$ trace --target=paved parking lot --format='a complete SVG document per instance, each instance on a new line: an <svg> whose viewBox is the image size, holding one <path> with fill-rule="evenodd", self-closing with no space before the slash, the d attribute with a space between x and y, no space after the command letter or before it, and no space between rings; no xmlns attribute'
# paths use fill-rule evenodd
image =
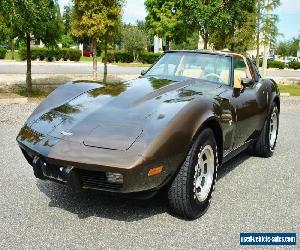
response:
<svg viewBox="0 0 300 250"><path fill-rule="evenodd" d="M279 140L275 154L271 159L265 159L250 157L245 153L227 163L219 172L219 177L211 206L207 213L199 219L194 221L187 221L176 218L169 214L166 201L159 196L147 201L139 201L113 198L94 192L74 194L64 186L50 182L43 182L34 178L31 168L23 158L15 140L18 131L36 104L18 105L14 104L0 105L0 249L94 249L102 247L116 249L164 249L168 248L185 249L239 249L239 232L297 232L299 242L300 223L300 99L291 97L282 100Z"/></svg>

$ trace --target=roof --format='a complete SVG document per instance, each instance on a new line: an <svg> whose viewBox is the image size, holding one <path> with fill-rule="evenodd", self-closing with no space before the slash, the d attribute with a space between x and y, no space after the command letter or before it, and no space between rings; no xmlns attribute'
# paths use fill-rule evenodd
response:
<svg viewBox="0 0 300 250"><path fill-rule="evenodd" d="M242 54L237 53L228 51L217 51L201 50L170 50L165 52L166 53L174 53L179 52L196 53L207 54L218 55L233 56L238 55L236 56L240 56L244 58L245 56Z"/></svg>

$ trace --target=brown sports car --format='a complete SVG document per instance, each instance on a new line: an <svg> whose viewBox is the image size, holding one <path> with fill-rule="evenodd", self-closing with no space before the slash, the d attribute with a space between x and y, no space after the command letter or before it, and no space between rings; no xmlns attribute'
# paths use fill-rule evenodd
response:
<svg viewBox="0 0 300 250"><path fill-rule="evenodd" d="M136 196L150 197L162 188L167 189L170 208L176 214L189 219L197 218L208 208L216 180L217 171L220 166L243 150L249 149L253 154L269 158L273 153L276 143L278 131L280 104L279 91L275 82L270 79L262 79L257 69L250 60L242 55L224 52L188 51L168 51L152 67L135 80L117 84L105 84L93 82L72 82L59 87L42 102L28 119L16 139L26 159L32 166L36 177L45 180L51 180L70 185L74 190L91 189L129 194Z"/></svg>

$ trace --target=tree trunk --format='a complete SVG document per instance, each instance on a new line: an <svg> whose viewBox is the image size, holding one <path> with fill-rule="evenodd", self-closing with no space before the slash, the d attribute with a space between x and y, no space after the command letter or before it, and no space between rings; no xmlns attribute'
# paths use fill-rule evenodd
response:
<svg viewBox="0 0 300 250"><path fill-rule="evenodd" d="M107 83L107 40L105 37L104 46L104 72L103 83Z"/></svg>
<svg viewBox="0 0 300 250"><path fill-rule="evenodd" d="M10 44L12 55L12 60L15 60L15 55L14 54L15 52L14 39L10 39Z"/></svg>
<svg viewBox="0 0 300 250"><path fill-rule="evenodd" d="M93 80L97 80L97 38L94 36L92 39L92 44L93 60Z"/></svg>
<svg viewBox="0 0 300 250"><path fill-rule="evenodd" d="M270 11L268 7L266 10L266 26L264 30L264 48L263 59L262 72L262 76L265 77L266 77L267 71L267 62L269 54L270 44L270 35L268 31L270 28L271 22L269 14ZM270 0L267 0L267 7L270 3Z"/></svg>
<svg viewBox="0 0 300 250"><path fill-rule="evenodd" d="M166 42L165 51L169 51L170 49L170 41L168 36L166 36Z"/></svg>
<svg viewBox="0 0 300 250"><path fill-rule="evenodd" d="M201 35L203 40L203 49L206 50L208 49L208 35L206 32Z"/></svg>
<svg viewBox="0 0 300 250"><path fill-rule="evenodd" d="M203 39L204 44L203 49L206 50L208 49L208 38L206 37L204 38Z"/></svg>
<svg viewBox="0 0 300 250"><path fill-rule="evenodd" d="M256 37L256 65L259 69L259 58L260 42L260 28L261 12L261 0L258 0L257 3L257 21L256 26L257 24Z"/></svg>
<svg viewBox="0 0 300 250"><path fill-rule="evenodd" d="M26 53L27 59L27 63L26 80L26 86L28 94L31 94L32 92L32 84L31 67L31 46L30 41L31 43L31 38L30 33L27 33L26 36L26 43L27 49Z"/></svg>

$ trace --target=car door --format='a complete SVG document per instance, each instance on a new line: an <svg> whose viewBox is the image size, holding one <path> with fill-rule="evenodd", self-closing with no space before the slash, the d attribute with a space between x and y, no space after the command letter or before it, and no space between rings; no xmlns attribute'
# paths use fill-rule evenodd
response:
<svg viewBox="0 0 300 250"><path fill-rule="evenodd" d="M233 78L234 82L233 87L233 93L230 102L234 111L235 130L233 138L233 146L234 148L238 147L242 145L246 142L254 138L260 124L260 112L262 110L258 107L257 98L257 84L259 81L255 75L252 68L250 69L249 65L246 58L238 55L233 55ZM254 81L251 86L246 87L242 86L241 81L244 78L249 78Z"/></svg>

